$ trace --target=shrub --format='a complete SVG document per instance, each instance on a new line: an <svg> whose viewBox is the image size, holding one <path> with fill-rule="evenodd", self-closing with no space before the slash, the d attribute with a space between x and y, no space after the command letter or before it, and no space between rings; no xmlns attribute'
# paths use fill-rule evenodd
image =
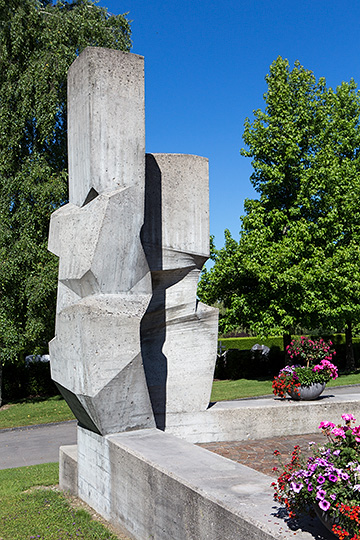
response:
<svg viewBox="0 0 360 540"><path fill-rule="evenodd" d="M14 401L32 396L50 396L57 395L59 392L50 375L50 366L49 362L32 362L27 365L23 362L13 363L3 366L3 401Z"/></svg>

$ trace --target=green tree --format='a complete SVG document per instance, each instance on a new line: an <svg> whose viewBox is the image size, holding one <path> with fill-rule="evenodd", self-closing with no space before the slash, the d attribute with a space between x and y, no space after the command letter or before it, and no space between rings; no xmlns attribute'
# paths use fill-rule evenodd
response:
<svg viewBox="0 0 360 540"><path fill-rule="evenodd" d="M348 364L353 367L351 352L351 325L360 321L359 258L360 232L360 213L357 201L360 194L359 128L360 98L354 82L343 83L334 91L326 86L325 79L316 80L312 72L305 69L297 62L291 71L287 61L279 57L271 66L267 78L268 89L265 97L266 111L256 110L252 124L247 118L243 137L248 149L241 150L243 155L252 158L253 172L251 181L259 195L258 199L245 201L240 241L235 243L227 230L225 248L214 252L215 267L203 274L198 293L204 301L223 301L228 310L222 324L225 331L241 324L260 334L284 333L286 343L297 326L312 328L321 327L329 330L346 327L349 347Z"/></svg>
<svg viewBox="0 0 360 540"><path fill-rule="evenodd" d="M24 353L44 353L54 331L57 273L57 262L55 257L46 250L50 214L67 200L66 97L66 79L68 68L80 52L87 46L99 46L129 51L131 47L129 22L124 15L110 16L105 8L99 7L89 0L59 1L54 4L51 0L0 0L0 365L24 357Z"/></svg>

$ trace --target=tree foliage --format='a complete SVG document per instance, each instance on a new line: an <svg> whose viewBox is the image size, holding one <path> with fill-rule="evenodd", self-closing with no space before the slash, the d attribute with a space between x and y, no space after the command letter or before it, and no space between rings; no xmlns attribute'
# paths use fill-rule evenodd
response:
<svg viewBox="0 0 360 540"><path fill-rule="evenodd" d="M360 96L353 81L343 83L335 89L327 88L325 79L316 80L313 73L296 62L291 71L287 61L279 57L272 65L266 79L268 88L264 97L266 105L265 111L254 111L254 121L246 120L243 138L248 148L241 151L243 155L252 158L253 172L250 180L260 197L253 200L246 200L240 239L237 243L226 230L224 248L213 252L215 267L203 274L199 289L199 297L208 302L223 301L228 311L222 322L225 332L241 324L260 334L292 333L297 325L309 328L344 328L360 322L360 207L358 203L360 192Z"/></svg>
<svg viewBox="0 0 360 540"><path fill-rule="evenodd" d="M66 79L68 68L80 52L87 46L100 46L128 51L131 47L129 22L124 15L113 16L89 0L59 1L54 4L49 0L0 0L0 364L28 353L46 351L47 342L53 337L57 278L57 259L46 250L50 214L67 200L66 97Z"/></svg>

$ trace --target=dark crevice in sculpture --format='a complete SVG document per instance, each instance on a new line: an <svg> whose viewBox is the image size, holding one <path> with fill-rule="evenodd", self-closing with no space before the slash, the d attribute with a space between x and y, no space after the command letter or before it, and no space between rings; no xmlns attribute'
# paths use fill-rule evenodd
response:
<svg viewBox="0 0 360 540"><path fill-rule="evenodd" d="M82 206L85 206L93 200L99 195L97 191L93 188L91 188L87 195L87 196Z"/></svg>
<svg viewBox="0 0 360 540"><path fill-rule="evenodd" d="M156 274L153 269L161 270L162 266L162 208L161 185L161 172L152 154L146 154L146 161L144 224L141 233L141 239L147 260L151 271L153 295L147 310L142 320L140 329L141 341L141 351L143 359L144 370L155 421L158 429L165 430L166 406L167 359L162 350L166 336L165 313L165 289L160 284Z"/></svg>

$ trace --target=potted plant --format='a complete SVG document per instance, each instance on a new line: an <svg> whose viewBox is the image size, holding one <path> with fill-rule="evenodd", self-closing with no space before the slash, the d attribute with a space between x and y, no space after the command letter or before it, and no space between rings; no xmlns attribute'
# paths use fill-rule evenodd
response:
<svg viewBox="0 0 360 540"><path fill-rule="evenodd" d="M329 530L339 539L360 540L360 426L355 426L355 418L350 414L341 415L345 424L336 426L330 422L321 422L319 427L327 437L327 442L323 447L312 442L312 454L306 461L302 458L299 446L295 446L290 463L282 467L283 471L277 480L271 484L275 490L274 498L288 509L291 518L303 512L315 512ZM279 455L279 451L275 451L274 455Z"/></svg>
<svg viewBox="0 0 360 540"><path fill-rule="evenodd" d="M332 358L336 351L331 350L332 342L326 342L321 338L317 340L302 335L300 338L295 338L287 348L287 352L291 365L288 365L280 371L279 375L275 377L272 385L274 394L280 398L284 398L288 395L297 400L302 399L309 400L316 399L323 391L327 382L331 379L336 379L338 375L337 367L332 362Z"/></svg>

